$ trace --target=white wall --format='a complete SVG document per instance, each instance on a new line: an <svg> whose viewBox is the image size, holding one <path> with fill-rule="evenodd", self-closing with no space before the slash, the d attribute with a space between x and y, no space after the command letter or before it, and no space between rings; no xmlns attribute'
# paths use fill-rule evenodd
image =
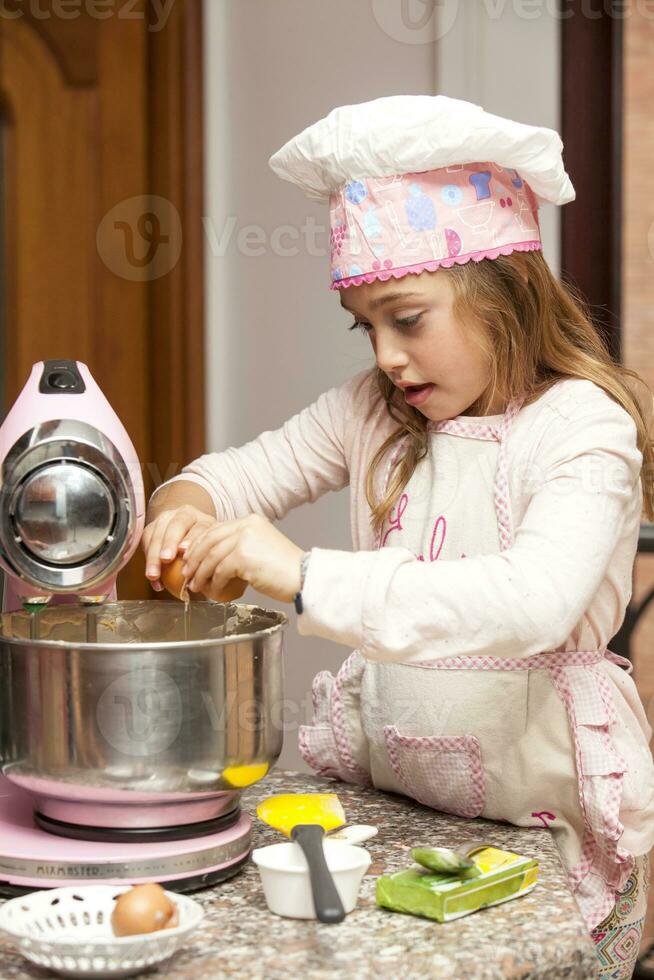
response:
<svg viewBox="0 0 654 980"><path fill-rule="evenodd" d="M329 289L327 209L305 199L297 188L278 179L267 166L268 157L288 139L338 105L394 94L446 94L477 101L490 111L538 124L558 126L558 61L555 24L544 14L539 23L522 19L511 5L491 4L491 14L476 0L440 4L445 21L435 20L422 0L260 0L205 0L207 348L206 373L209 450L219 450L248 441L266 429L273 429L328 389L373 363L366 338L346 330L350 318L341 310L337 294ZM286 641L287 732L281 766L305 769L296 747L297 722L310 719L310 681L318 669L336 669L350 649L318 639L300 637L295 630L295 614L291 606ZM350 548L347 492L343 491L292 512L278 526L301 547ZM298 231L297 254L283 255L270 237L288 224ZM324 230L314 238L323 255L310 254L302 228L311 219ZM549 239L547 257L557 266L554 223L543 216L543 232ZM247 226L258 227L259 255L248 254ZM517 82L525 65L539 84ZM265 599L267 606L289 610L288 606ZM245 601L261 601L254 591L247 591ZM282 247L294 244L282 236Z"/></svg>
<svg viewBox="0 0 654 980"><path fill-rule="evenodd" d="M435 92L481 104L487 111L528 124L560 129L560 65L559 20L550 12L558 5L548 0L440 0L441 28L444 32L437 42ZM560 266L559 230L560 226L560 209L554 205L543 205L539 211L545 258L558 275Z"/></svg>

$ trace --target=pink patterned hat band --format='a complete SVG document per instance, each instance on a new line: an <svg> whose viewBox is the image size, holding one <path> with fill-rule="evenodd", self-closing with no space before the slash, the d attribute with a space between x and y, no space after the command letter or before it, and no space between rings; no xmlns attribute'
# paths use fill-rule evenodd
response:
<svg viewBox="0 0 654 980"><path fill-rule="evenodd" d="M475 163L395 176L352 180L330 195L331 288L335 289L445 267L522 251L541 249L537 199L532 190L516 171L491 163Z"/></svg>

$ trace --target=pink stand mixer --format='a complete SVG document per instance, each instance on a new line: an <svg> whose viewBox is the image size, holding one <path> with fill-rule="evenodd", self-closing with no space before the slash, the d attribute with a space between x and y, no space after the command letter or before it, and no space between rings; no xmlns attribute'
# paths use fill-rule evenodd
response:
<svg viewBox="0 0 654 980"><path fill-rule="evenodd" d="M0 429L0 464L3 479L0 490L0 564L6 573L3 612L22 608L25 602L47 603L55 596L58 603L65 597L96 602L115 597L115 577L137 548L144 525L145 503L140 463L129 436L84 364L65 360L35 363L29 379Z"/></svg>
<svg viewBox="0 0 654 980"><path fill-rule="evenodd" d="M257 607L196 603L190 632L180 602L115 602L115 577L136 550L143 530L145 505L140 463L128 435L83 363L61 360L38 363L0 430L0 565L5 575L0 657L0 890L7 893L79 882L116 883L158 881L180 890L199 888L229 878L249 859L252 820L239 809L240 789L262 778L281 752L282 632L287 617ZM243 701L257 708L246 726L231 709ZM229 610L236 635L228 636L224 628Z"/></svg>

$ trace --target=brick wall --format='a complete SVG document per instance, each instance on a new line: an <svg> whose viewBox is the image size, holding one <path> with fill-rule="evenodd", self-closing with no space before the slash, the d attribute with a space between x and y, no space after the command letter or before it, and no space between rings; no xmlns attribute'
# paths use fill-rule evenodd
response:
<svg viewBox="0 0 654 980"><path fill-rule="evenodd" d="M654 389L654 10L635 3L624 23L624 148L623 171L623 337L625 364L639 372ZM635 676L650 722L654 725L654 602L634 635ZM633 597L637 600L654 587L654 557L646 556L637 559ZM654 942L654 897L653 893L644 934L643 945Z"/></svg>

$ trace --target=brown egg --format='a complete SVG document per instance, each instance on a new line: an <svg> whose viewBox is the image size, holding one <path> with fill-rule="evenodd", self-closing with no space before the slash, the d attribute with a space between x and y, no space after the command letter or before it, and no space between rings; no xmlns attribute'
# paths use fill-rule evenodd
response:
<svg viewBox="0 0 654 980"><path fill-rule="evenodd" d="M161 572L161 582L168 591L177 598L183 599L182 592L184 584L184 576L182 572L184 561L182 557L178 557L173 561L167 564L162 563ZM225 587L217 597L213 597L216 601L225 602L234 601L242 596L246 589L248 583L236 577L226 583ZM201 593L193 594L189 589L188 594L189 599L197 598Z"/></svg>
<svg viewBox="0 0 654 980"><path fill-rule="evenodd" d="M177 598L182 598L182 592L185 580L182 570L184 562L183 558L179 556L172 561L166 564L162 563L160 580L166 589ZM193 597L189 591L189 598Z"/></svg>
<svg viewBox="0 0 654 980"><path fill-rule="evenodd" d="M120 895L116 901L111 918L112 929L116 936L123 936L144 934L176 926L179 922L177 906L168 898L161 886L155 883L150 883L136 886Z"/></svg>

